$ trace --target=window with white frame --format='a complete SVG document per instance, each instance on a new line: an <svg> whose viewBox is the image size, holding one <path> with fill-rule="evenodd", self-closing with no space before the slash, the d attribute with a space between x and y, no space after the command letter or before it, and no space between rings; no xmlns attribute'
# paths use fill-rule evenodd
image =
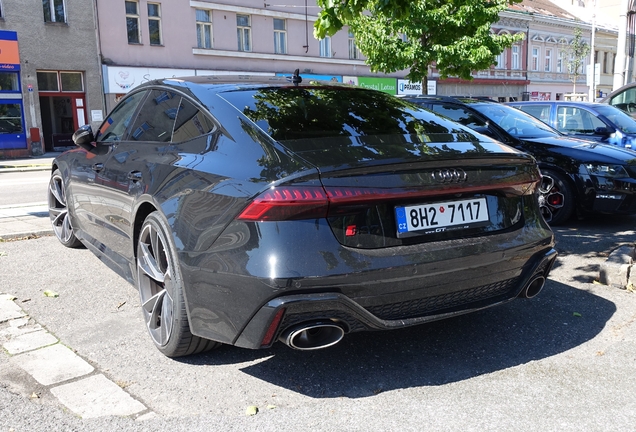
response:
<svg viewBox="0 0 636 432"><path fill-rule="evenodd" d="M552 70L552 49L550 48L546 48L545 51L544 72L551 72Z"/></svg>
<svg viewBox="0 0 636 432"><path fill-rule="evenodd" d="M517 70L521 69L520 58L520 46L518 45L513 45L511 49L511 69L513 70Z"/></svg>
<svg viewBox="0 0 636 432"><path fill-rule="evenodd" d="M332 57L331 44L331 37L328 36L323 39L320 40L320 57L328 57L328 58Z"/></svg>
<svg viewBox="0 0 636 432"><path fill-rule="evenodd" d="M148 19L149 33L150 45L162 45L161 12L161 5L158 3L147 3L148 15Z"/></svg>
<svg viewBox="0 0 636 432"><path fill-rule="evenodd" d="M243 51L247 52L251 51L251 35L250 16L237 14L236 16L237 22L237 29L238 51Z"/></svg>
<svg viewBox="0 0 636 432"><path fill-rule="evenodd" d="M566 70L564 69L565 59L565 52L561 50L559 52L557 57L556 70L557 73L562 73Z"/></svg>
<svg viewBox="0 0 636 432"><path fill-rule="evenodd" d="M213 47L212 30L211 10L196 9L196 21L197 43L197 48L205 48L209 49Z"/></svg>
<svg viewBox="0 0 636 432"><path fill-rule="evenodd" d="M140 21L138 3L137 1L125 1L126 19L127 33L128 43L135 44L140 44L140 27L139 25Z"/></svg>
<svg viewBox="0 0 636 432"><path fill-rule="evenodd" d="M496 56L495 61L495 68L498 69L505 69L506 65L505 64L505 50L500 53L500 54Z"/></svg>
<svg viewBox="0 0 636 432"><path fill-rule="evenodd" d="M539 48L535 47L532 48L531 70L536 71L540 70L539 69Z"/></svg>
<svg viewBox="0 0 636 432"><path fill-rule="evenodd" d="M360 53L355 41L355 35L350 31L349 30L348 35L349 60L350 59L356 59L356 60L360 58Z"/></svg>
<svg viewBox="0 0 636 432"><path fill-rule="evenodd" d="M64 23L66 22L66 18L64 0L42 0L44 17L44 22L51 22Z"/></svg>
<svg viewBox="0 0 636 432"><path fill-rule="evenodd" d="M274 52L277 54L287 54L286 37L287 36L286 29L286 20L274 18L273 20L274 30Z"/></svg>

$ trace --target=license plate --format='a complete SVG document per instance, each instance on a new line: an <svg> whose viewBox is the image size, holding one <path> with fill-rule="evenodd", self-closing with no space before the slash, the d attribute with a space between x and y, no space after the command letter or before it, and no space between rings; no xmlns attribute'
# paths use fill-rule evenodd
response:
<svg viewBox="0 0 636 432"><path fill-rule="evenodd" d="M398 231L398 235L416 231L425 233L442 232L453 229L462 229L486 225L489 220L489 215L487 206L487 202L485 198L473 198L475 199L441 202L437 203L408 206L395 208Z"/></svg>

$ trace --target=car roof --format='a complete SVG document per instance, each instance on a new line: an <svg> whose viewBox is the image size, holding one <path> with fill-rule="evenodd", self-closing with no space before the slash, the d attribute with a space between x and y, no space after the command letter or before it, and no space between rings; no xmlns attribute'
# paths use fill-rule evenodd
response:
<svg viewBox="0 0 636 432"><path fill-rule="evenodd" d="M430 95L406 95L401 97L407 100L436 101L457 102L464 104L485 103L499 104L499 102L483 97L476 97L454 96Z"/></svg>
<svg viewBox="0 0 636 432"><path fill-rule="evenodd" d="M612 106L605 103L596 102L578 101L517 101L515 102L507 102L504 104L513 106L518 105L556 105L554 104L565 105L575 107L583 107L587 108L591 110L595 110L599 107L605 107Z"/></svg>
<svg viewBox="0 0 636 432"><path fill-rule="evenodd" d="M619 94L631 88L636 87L636 82L632 82L625 85L613 91L608 95L603 98L600 102L603 103L607 103L614 97L618 94Z"/></svg>
<svg viewBox="0 0 636 432"><path fill-rule="evenodd" d="M338 86L354 88L360 88L357 87L333 81L310 79L305 78L299 83L295 85L292 81L292 76L273 76L251 75L204 75L202 76L192 76L176 77L156 79L142 84L136 88L139 89L151 86L164 86L183 87L188 88L197 87L218 92L237 90L243 90L267 87L278 87L299 86L303 87L314 86Z"/></svg>

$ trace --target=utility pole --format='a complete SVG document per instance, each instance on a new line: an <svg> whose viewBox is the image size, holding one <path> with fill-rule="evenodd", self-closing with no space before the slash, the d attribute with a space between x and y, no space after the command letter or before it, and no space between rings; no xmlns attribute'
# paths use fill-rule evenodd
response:
<svg viewBox="0 0 636 432"><path fill-rule="evenodd" d="M589 84L588 91L588 102L595 102L596 76L595 70L596 64L595 46L596 12L596 0L594 0L592 14L591 46L590 53L590 63L588 80Z"/></svg>
<svg viewBox="0 0 636 432"><path fill-rule="evenodd" d="M619 31L614 69L613 90L616 90L625 84L627 74L626 69L627 62L626 61L626 44L627 22L627 12L629 5L629 0L622 0L619 15Z"/></svg>

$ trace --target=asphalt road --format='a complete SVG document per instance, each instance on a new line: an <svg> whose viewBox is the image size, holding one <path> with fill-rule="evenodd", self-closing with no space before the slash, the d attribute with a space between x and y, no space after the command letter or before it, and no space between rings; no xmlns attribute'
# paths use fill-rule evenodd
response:
<svg viewBox="0 0 636 432"><path fill-rule="evenodd" d="M142 322L137 291L109 270L87 250L68 250L51 237L0 243L0 290L17 296L16 302L36 321L156 414L143 422L128 418L82 420L67 411L32 379L14 368L5 352L0 352L0 430L189 430L304 430L331 431L500 430L543 431L550 430L621 431L636 430L636 294L595 283L599 267L613 248L636 240L636 217L615 218L601 217L557 229L557 248L561 255L542 294L531 300L518 300L486 311L403 330L348 335L334 348L313 352L296 352L279 343L270 350L255 351L225 346L211 352L176 360L163 357L152 345ZM249 405L260 408L256 416L245 416ZM46 288L60 293L56 299L42 295ZM39 390L40 398L28 397Z"/></svg>
<svg viewBox="0 0 636 432"><path fill-rule="evenodd" d="M50 176L50 171L46 170L40 171L12 172L0 172L0 193L2 200L0 205L5 206L12 204L20 205L30 203L45 203L47 200L47 189Z"/></svg>

